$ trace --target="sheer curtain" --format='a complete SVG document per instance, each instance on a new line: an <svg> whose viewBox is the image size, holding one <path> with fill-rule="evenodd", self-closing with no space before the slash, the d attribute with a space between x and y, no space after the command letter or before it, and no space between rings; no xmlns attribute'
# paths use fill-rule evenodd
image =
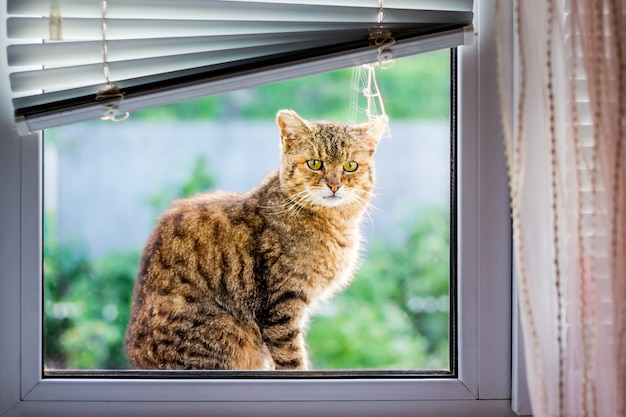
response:
<svg viewBox="0 0 626 417"><path fill-rule="evenodd" d="M626 4L621 0L553 0L528 2L518 0L515 6L514 107L512 112L502 112L509 163L517 279L527 362L528 382L534 416L626 416L626 41ZM496 17L501 28L507 18L499 12ZM506 51L499 45L501 65ZM502 96L503 104L510 98Z"/></svg>

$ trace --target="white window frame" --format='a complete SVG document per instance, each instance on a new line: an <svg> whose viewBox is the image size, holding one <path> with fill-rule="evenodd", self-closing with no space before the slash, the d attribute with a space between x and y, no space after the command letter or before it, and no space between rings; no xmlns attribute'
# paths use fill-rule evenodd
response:
<svg viewBox="0 0 626 417"><path fill-rule="evenodd" d="M457 173L458 201L458 374L456 378L318 379L188 379L42 378L42 140L40 134L18 137L8 101L9 93L7 66L0 68L0 96L5 101L0 111L0 359L0 417L57 415L72 416L97 415L119 416L126 415L252 415L256 416L337 415L513 416L512 403L512 375L512 365L517 363L512 347L511 233L506 169L499 116L492 1L476 0L475 28L478 34L472 44L459 48ZM506 37L504 45L512 45L512 37ZM2 10L0 18L6 20L6 10ZM510 12L510 5L505 5L505 12Z"/></svg>

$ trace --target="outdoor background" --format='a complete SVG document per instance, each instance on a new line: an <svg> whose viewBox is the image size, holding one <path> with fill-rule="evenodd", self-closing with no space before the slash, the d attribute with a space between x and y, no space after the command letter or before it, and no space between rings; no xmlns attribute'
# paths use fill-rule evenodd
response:
<svg viewBox="0 0 626 417"><path fill-rule="evenodd" d="M174 199L217 188L242 192L256 186L269 171L278 167L279 134L273 118L279 109L291 108L307 119L364 122L364 102L359 99L363 71L350 69L137 112L122 123L93 121L45 131L44 155L44 366L48 369L116 369L128 367L123 348L123 339L129 313L131 295L141 249L157 217ZM366 245L363 264L350 288L322 307L313 318L307 337L312 362L316 369L447 369L449 365L449 172L450 168L449 101L449 50L398 60L393 68L376 72L390 122L392 137L381 142L377 154L377 196L363 226Z"/></svg>

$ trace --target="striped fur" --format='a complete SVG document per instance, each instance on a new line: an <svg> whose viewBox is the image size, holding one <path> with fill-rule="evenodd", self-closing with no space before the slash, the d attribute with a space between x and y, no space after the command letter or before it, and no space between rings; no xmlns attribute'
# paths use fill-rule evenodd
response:
<svg viewBox="0 0 626 417"><path fill-rule="evenodd" d="M386 120L368 125L346 125L327 122L307 122L291 111L282 110L277 117L281 138L281 168L266 178L257 188L246 194L215 192L176 201L171 209L161 216L144 249L134 290L131 317L125 340L128 358L132 367L140 369L206 369L239 370L307 369L310 365L306 354L305 331L311 308L319 301L329 297L348 286L357 263L360 246L359 223L370 199L374 180L373 153ZM348 161L357 161L359 169L347 173L342 167ZM307 160L322 160L323 168L316 171L308 167Z"/></svg>

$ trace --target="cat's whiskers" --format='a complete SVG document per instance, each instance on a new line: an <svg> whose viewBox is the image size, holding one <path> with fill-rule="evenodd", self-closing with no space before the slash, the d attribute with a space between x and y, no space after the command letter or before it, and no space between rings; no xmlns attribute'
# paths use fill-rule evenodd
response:
<svg viewBox="0 0 626 417"><path fill-rule="evenodd" d="M271 206L266 207L264 208L273 209L282 209L278 211L273 211L268 214L274 215L278 215L288 213L292 214L291 213L295 210L296 210L297 205L296 205L292 202L287 202L281 205Z"/></svg>
<svg viewBox="0 0 626 417"><path fill-rule="evenodd" d="M389 192L382 192L380 191L384 189L382 186L374 185L373 189L374 190L368 193L374 198L376 198L380 196L388 196L392 194Z"/></svg>
<svg viewBox="0 0 626 417"><path fill-rule="evenodd" d="M278 215L279 214L289 213L290 218L297 216L304 207L311 204L312 191L305 189L293 194L289 195L279 204L272 206L263 206L263 208L272 209L282 209L279 211L274 211L270 214ZM296 187L291 187L289 188L281 187L281 191L298 188Z"/></svg>
<svg viewBox="0 0 626 417"><path fill-rule="evenodd" d="M312 206L312 201L313 193L310 189L306 189L293 195L288 198L292 204L291 206L292 210L291 216L296 217L302 210L306 206Z"/></svg>
<svg viewBox="0 0 626 417"><path fill-rule="evenodd" d="M375 225L371 213L374 210L381 211L380 209L374 206L370 201L378 196L372 192L359 188L354 188L353 199L350 204L358 205L358 208L363 209L364 207L364 214L373 228ZM360 194L361 193L365 194L369 199Z"/></svg>
<svg viewBox="0 0 626 417"><path fill-rule="evenodd" d="M382 210L372 203L372 199L368 200L363 199L363 205L365 205L368 211L369 210L375 211L379 212L382 212ZM375 195L372 197L376 197Z"/></svg>
<svg viewBox="0 0 626 417"><path fill-rule="evenodd" d="M366 207L364 211L363 212L363 216L366 217L372 228L372 230L375 226L371 212L373 207L371 205L367 205L367 203L366 202Z"/></svg>
<svg viewBox="0 0 626 417"><path fill-rule="evenodd" d="M277 205L267 206L259 206L264 209L273 210L268 214L276 215L285 213L291 211L293 203L288 199L284 199L286 200L282 203ZM275 211L278 210L280 211Z"/></svg>
<svg viewBox="0 0 626 417"><path fill-rule="evenodd" d="M353 193L353 199L355 203L357 202L363 206L369 205L373 207L371 201L377 198L377 194L371 191L366 190L362 188L352 188Z"/></svg>

